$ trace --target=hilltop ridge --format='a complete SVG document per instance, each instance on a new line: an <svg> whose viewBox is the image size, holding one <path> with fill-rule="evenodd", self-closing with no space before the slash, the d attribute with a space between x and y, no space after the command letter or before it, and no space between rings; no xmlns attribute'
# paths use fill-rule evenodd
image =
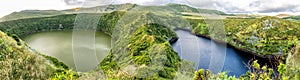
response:
<svg viewBox="0 0 300 80"><path fill-rule="evenodd" d="M0 22L3 21L7 21L21 19L28 18L43 17L47 17L59 15L68 14L86 13L109 13L113 11L129 11L134 8L141 7L153 7L151 6L144 6L135 4L131 4L130 3L126 4L120 4L112 5L100 6L85 8L77 8L62 10L25 10L18 12L14 12L1 18L0 17ZM159 7L168 7L176 11L177 12L184 12L201 13L210 13L214 14L227 15L223 12L215 10L201 9L196 8L181 4L166 4L168 5L158 6Z"/></svg>

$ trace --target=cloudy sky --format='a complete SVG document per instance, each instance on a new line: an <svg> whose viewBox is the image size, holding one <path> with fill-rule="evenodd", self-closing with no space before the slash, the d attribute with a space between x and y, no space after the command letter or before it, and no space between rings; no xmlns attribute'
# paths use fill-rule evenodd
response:
<svg viewBox="0 0 300 80"><path fill-rule="evenodd" d="M90 7L91 6L110 4L111 4L134 3L142 5L161 5L171 3L176 3L187 4L191 6L208 9L213 9L223 11L227 13L245 13L249 14L253 13L256 14L260 14L275 15L281 13L286 13L296 15L300 15L300 1L296 0L242 0L244 1L238 0L5 0L0 3L0 17L1 17L16 11L27 10L45 10L49 9L60 10L84 6Z"/></svg>

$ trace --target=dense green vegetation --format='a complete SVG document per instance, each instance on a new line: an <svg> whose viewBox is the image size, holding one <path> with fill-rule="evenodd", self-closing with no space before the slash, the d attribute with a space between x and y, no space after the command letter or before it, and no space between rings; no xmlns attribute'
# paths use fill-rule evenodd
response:
<svg viewBox="0 0 300 80"><path fill-rule="evenodd" d="M138 5L130 4L126 4L122 5L110 5L109 10L124 10L122 11L116 11L109 13L92 13L69 14L58 15L54 16L53 13L37 13L38 16L25 17L28 19L22 19L0 22L0 67L0 79L78 79L136 79L174 79L178 73L180 65L184 67L187 71L191 71L190 66L182 60L179 57L172 47L168 40L172 38L176 38L176 33L171 29L180 28L188 28L186 22L179 17L170 16L173 10L166 10L158 14L150 12L137 12L141 9L149 9L149 7L141 7L138 9L133 9L134 7L138 7ZM300 35L299 28L300 24L299 23L272 17L262 17L264 18L252 19L227 19L223 20L225 29L226 39L221 39L217 37L213 39L224 41L242 50L250 51L262 57L269 55L275 55L279 54L288 55L288 58L279 65L277 70L279 74L275 74L273 69L269 69L264 65L262 66L255 61L249 65L250 71L239 79L254 79L252 80L261 79L267 80L272 79L299 79L300 74L299 51L298 42ZM63 63L54 58L38 53L31 49L18 37L22 38L30 34L44 31L67 30L73 29L75 20L77 15L87 15L87 18L98 18L96 16L101 16L97 26L97 31L102 31L113 37L114 45L109 54L99 65L95 70L85 73L78 73L68 69L68 67ZM207 26L205 20L201 19L190 19L186 20L192 25L192 32L199 35L203 35L208 37L212 36L209 31L212 27ZM227 79L232 80L237 79L235 76L227 76L226 73L212 74L207 70L199 69L201 70L195 72L194 79L198 80L209 79L217 80L218 79ZM205 10L193 8L185 5L173 4L168 4L166 9L171 8L179 12L192 12L215 13L223 15L226 13L212 10ZM159 7L155 7L151 6L151 9L158 10ZM83 10L89 11L94 8L87 8ZM187 72L183 74L192 74L192 72ZM27 16L21 14L17 17ZM68 11L72 13L72 9Z"/></svg>
<svg viewBox="0 0 300 80"><path fill-rule="evenodd" d="M121 52L125 54L118 57L113 57L109 56L103 61L101 65L99 65L99 69L103 69L106 74L113 75L108 78L121 78L120 75L114 75L112 73L118 72L122 71L122 67L125 65L129 65L128 62L117 62L113 62L114 59L122 59L122 61L131 60L133 61L134 65L139 66L137 75L133 75L124 73L121 76L125 76L127 78L138 78L152 77L155 79L159 78L162 79L172 79L176 74L177 70L180 60L177 54L173 49L168 41L171 37L176 37L175 33L166 27L156 24L151 24L150 20L146 20L150 17L155 17L155 15L150 13L145 13L149 17L140 18L149 22L149 24L141 24L135 28L129 28L123 27L115 28L121 31L125 29L136 31L131 34L120 34L120 36L128 36L126 37L122 37L123 39L127 38L131 41L126 45L126 41L122 43L122 39L118 40L119 43L112 49L111 55L118 54L117 51L121 51L124 49L129 49L129 52ZM62 30L67 30L72 29L74 25L73 23L75 19L76 15L74 14L70 14L68 15L62 15L50 17L36 18L24 19L2 22L0 24L0 29L10 34L15 34L15 35L23 37L30 34L37 32L45 31ZM108 34L113 35L112 33L117 23L120 18L125 12L113 12L108 14L87 14L90 15L103 15L99 22L97 30L106 32ZM61 74L61 72L57 72L53 78L59 78L66 79L66 76L76 74L69 71L62 71L66 74ZM54 62L55 65L61 68L67 68L65 65L59 62L55 62L57 60L48 56L42 55L46 58ZM144 73L147 72L151 72L154 74L148 75L140 75L140 73ZM162 61L166 63L159 64L161 68L156 67L157 63ZM131 75L128 77L126 75ZM121 68L119 67L121 64ZM139 76L144 76L140 77Z"/></svg>
<svg viewBox="0 0 300 80"><path fill-rule="evenodd" d="M0 30L1 30L8 33L14 34L18 36L23 37L30 34L43 31L47 31L62 30L69 30L73 28L76 15L59 15L61 16L49 17L41 18L37 18L23 19L10 21L2 22L0 24Z"/></svg>
<svg viewBox="0 0 300 80"><path fill-rule="evenodd" d="M77 15L88 15L91 17L95 16L96 15L103 15L101 14L68 14L64 15L60 15L58 16L48 17L36 18L24 19L9 21L1 22L0 25L0 30L12 34L14 34L23 38L23 37L33 33L47 31L66 30L72 30L74 26L74 22L76 18ZM123 12L113 12L109 14L104 14L100 20L97 28L98 31L103 31L109 34L111 34L112 29L114 29L110 26L114 26L117 22L120 16L121 15L125 13Z"/></svg>
<svg viewBox="0 0 300 80"><path fill-rule="evenodd" d="M237 78L234 76L230 76L226 75L226 72L224 72L217 74L211 74L209 70L199 69L201 70L195 71L194 76L194 80L229 80L299 80L300 77L299 76L300 74L299 69L293 69L297 71L292 71L288 69L291 69L286 66L289 66L282 63L278 66L277 71L278 72L273 71L275 70L271 68L267 68L267 66L261 66L256 59L254 62L249 65L250 71L249 71L244 75ZM293 73L288 73L291 72Z"/></svg>
<svg viewBox="0 0 300 80"><path fill-rule="evenodd" d="M300 79L300 61L299 63L300 57L300 50L299 52L300 47L299 49L300 44L298 42L298 45L292 49L292 50L289 54L286 61L286 66L287 64L286 69L286 73L284 74L290 76L287 78L289 78L293 77L295 80Z"/></svg>
<svg viewBox="0 0 300 80"><path fill-rule="evenodd" d="M3 67L1 67L1 70L3 70L3 79L9 78L12 79L19 79L17 78L24 79L46 79L50 78L55 79L67 79L78 78L78 73L69 70L67 66L63 63L52 57L41 54L31 49L27 46L25 42L18 38L18 36L23 37L30 34L43 31L65 30L69 30L73 28L76 15L74 14L71 14L67 15L63 15L51 17L37 18L24 19L2 22L0 24L0 29L4 31L9 34L13 37L11 41L15 42L14 46L8 46L5 44L11 44L3 38L5 41L1 42L3 49L2 47L0 51L5 51L0 54L4 57L0 59L5 61L2 62ZM115 12L111 13L117 15L109 15L111 16L106 15L102 16L107 20L100 20L100 22L103 21L109 20L107 19L113 19L110 17L114 17L122 14L122 12ZM109 30L107 26L112 26L110 25L102 25L102 26L107 28L102 28L100 29L104 29L100 31L105 31ZM18 58L18 61L13 60ZM3 36L6 37L6 34L5 36L3 32ZM16 68L12 68L14 65ZM19 72L13 72L15 71L21 71ZM38 72L36 73L30 73L32 72ZM13 70L10 70L11 67ZM7 55L10 54L11 56ZM26 69L28 68L29 70ZM11 76L14 75L16 76Z"/></svg>
<svg viewBox="0 0 300 80"><path fill-rule="evenodd" d="M143 25L136 30L130 38L130 43L129 41L128 46L122 48L125 49L124 48L129 50L127 51L121 51L120 53L114 53L114 51L113 50L109 57L107 57L101 64L101 68L111 77L118 79L122 79L126 78L133 79L139 78L158 79L172 79L176 74L177 68L180 62L180 59L176 52L174 52L174 51L167 39L170 37L176 37L175 33L166 28L166 27L155 24L145 24L147 25ZM128 73L121 68L132 66L136 68L137 72L132 74ZM116 73L115 70L119 70ZM113 75L115 74L120 74L118 75ZM113 57L116 56L118 57Z"/></svg>
<svg viewBox="0 0 300 80"><path fill-rule="evenodd" d="M66 71L68 71L68 67L64 64L56 59L48 56L43 55L31 49L20 39L19 38L12 35L8 35L0 31L0 67L0 73L1 71L0 78L3 79L45 79L54 78L55 74L62 73ZM72 72L73 74L68 76L76 76L76 72ZM62 74L60 75L64 75L66 74Z"/></svg>
<svg viewBox="0 0 300 80"><path fill-rule="evenodd" d="M115 43L113 48L110 54L101 64L101 68L98 68L98 70L104 70L108 77L115 79L141 79L145 78L154 79L173 79L175 76L178 69L177 69L180 63L180 59L176 52L174 51L172 47L168 41L171 38L175 38L176 36L175 32L170 29L170 27L174 27L180 23L172 24L177 21L170 22L167 16L162 16L149 12L138 12L130 13L132 12L127 12L114 28L112 36ZM160 25L160 21L167 21L162 25L167 25L169 27ZM132 72L127 70L129 68L133 68ZM127 16L129 18L123 18ZM133 18L135 20L129 20ZM117 73L119 75L113 75ZM167 17L163 19L162 17Z"/></svg>
<svg viewBox="0 0 300 80"><path fill-rule="evenodd" d="M2 32L0 32L0 46L1 44L0 52L1 56L0 57L0 66L1 64L0 70L1 74L0 75L1 79L47 79L50 74L51 76L51 71L54 71L52 67L48 64L45 61L45 59L30 51L23 45L25 44L18 45L16 40L10 37L6 34Z"/></svg>
<svg viewBox="0 0 300 80"><path fill-rule="evenodd" d="M224 25L225 29L226 38L225 41L234 46L241 49L250 51L257 54L258 55L263 57L267 55L281 54L285 54L286 55L291 49L297 45L298 38L300 37L299 28L300 24L295 22L290 21L277 18L273 17L262 17L264 18L252 19L227 19L223 20ZM193 24L193 32L197 34L203 35L210 36L209 31L210 28L206 25L204 20L189 20L191 24L192 26ZM220 39L216 38L218 40L223 40L224 42L224 39Z"/></svg>
<svg viewBox="0 0 300 80"><path fill-rule="evenodd" d="M227 38L225 40L217 37L213 39L224 41L230 44L239 49L253 52L253 53L262 57L271 57L275 55L281 55L286 56L288 55L287 59L279 60L281 62L275 70L279 73L277 74L274 73L274 69L268 69L266 65L261 66L261 65L257 63L257 60L248 65L250 70L245 75L238 78L231 76L227 76L226 73L220 73L216 75L208 73L209 71L201 69L195 72L194 79L209 79L207 80L214 79L212 80L219 79L225 79L234 80L238 79L245 80L275 80L273 79L280 80L298 80L300 71L298 57L299 56L298 52L299 46L298 48L300 33L299 34L300 24L296 22L281 19L273 17L262 17L264 18L250 19L227 19L223 20L224 25ZM209 30L212 29L205 24L205 20L201 19L189 19L189 21L193 27L193 33L206 36L211 37Z"/></svg>

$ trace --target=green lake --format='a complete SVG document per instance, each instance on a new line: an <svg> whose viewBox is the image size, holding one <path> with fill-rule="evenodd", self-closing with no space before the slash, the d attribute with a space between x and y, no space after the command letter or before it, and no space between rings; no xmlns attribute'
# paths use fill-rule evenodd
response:
<svg viewBox="0 0 300 80"><path fill-rule="evenodd" d="M56 58L60 61L63 62L68 65L71 69L75 69L76 68L74 62L72 47L72 31L53 31L49 32L42 32L33 34L26 36L24 40L26 41L29 46L37 51ZM86 46L81 49L88 48L96 48L96 54L98 62L102 61L108 54L110 50L111 46L111 37L108 35L102 32L96 32L95 35L95 46ZM79 57L82 59L88 59L91 57ZM89 64L89 62L85 62L84 64ZM91 61L90 64L93 64ZM82 35L83 37L85 36L83 35ZM95 67L97 66L92 66Z"/></svg>

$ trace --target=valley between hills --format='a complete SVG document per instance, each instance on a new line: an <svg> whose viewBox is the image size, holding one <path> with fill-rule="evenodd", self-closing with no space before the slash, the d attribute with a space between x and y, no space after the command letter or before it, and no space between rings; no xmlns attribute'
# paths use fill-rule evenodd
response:
<svg viewBox="0 0 300 80"><path fill-rule="evenodd" d="M274 16L253 16L249 15L245 16L230 14L215 10L200 9L180 4L169 4L162 6L145 6L134 4L121 4L117 5L111 5L86 8L78 8L58 11L54 10L30 10L15 12L0 19L0 79L52 79L50 80L88 79L131 80L137 79L162 80L177 79L182 80L186 79L203 80L234 80L238 79L243 80L298 80L300 77L300 53L299 49L300 27L300 23L297 16L292 16L281 18ZM70 67L75 63L66 63L56 56L47 55L39 50L35 49L25 40L28 36L45 32L53 32L57 31L62 32L78 30L93 30L109 37L105 37L105 40L111 40L111 45L103 57L99 57L100 62L93 69L82 71L76 71L76 67ZM244 62L240 61L238 65L243 67L246 72L238 72L243 74L237 74L228 72L224 69L215 72L211 67L205 69L200 67L194 68L198 65L203 65L193 61L188 61L194 56L185 58L183 54L192 54L194 49L194 45L207 47L205 45L183 40L179 34L181 30L193 35L192 39L206 40L215 44L226 46L225 49L229 48L233 50L226 55L233 55L239 60L245 60L242 58L248 58ZM184 51L177 49L175 44L179 44L179 40L182 47L185 43L189 43L190 53L183 53ZM217 58L217 56L212 56L212 51L203 52L202 50L201 54L209 54L210 59ZM209 18L206 14L212 14L220 18ZM74 28L74 26L80 26L80 28ZM45 41L40 43L47 43L47 39ZM74 57L72 56L62 56L65 57ZM189 48L180 48L184 50Z"/></svg>

